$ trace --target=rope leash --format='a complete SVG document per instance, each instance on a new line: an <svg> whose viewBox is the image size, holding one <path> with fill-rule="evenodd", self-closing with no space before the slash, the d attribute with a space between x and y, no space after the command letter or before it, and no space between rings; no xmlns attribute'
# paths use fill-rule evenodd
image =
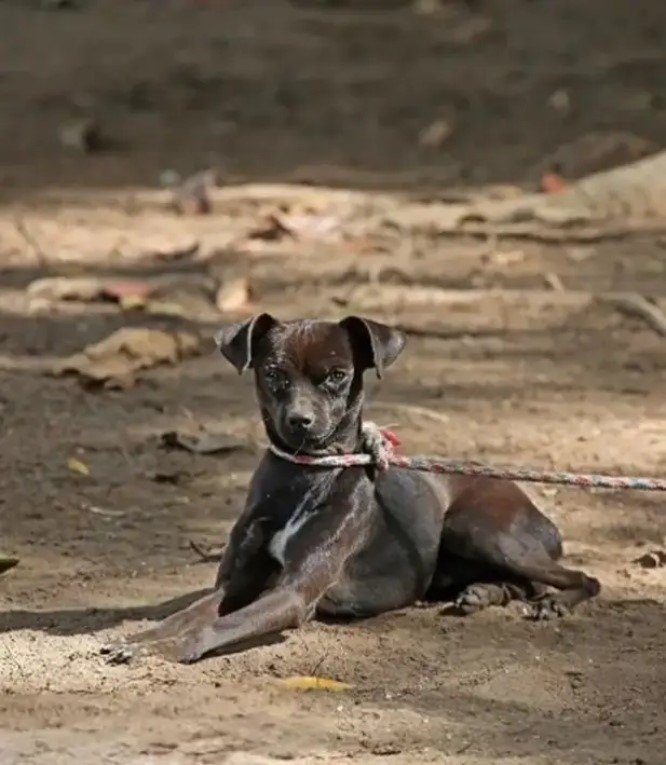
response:
<svg viewBox="0 0 666 765"><path fill-rule="evenodd" d="M321 456L288 453L281 450L273 444L269 444L270 451L280 458L297 464L320 467L334 468L375 465L381 471L391 466L438 474L454 474L472 476L482 476L515 481L612 489L625 489L651 491L666 491L666 479L647 477L605 475L491 466L469 461L454 460L422 455L408 457L395 453L400 441L392 431L382 429L373 423L368 422L363 425L363 452Z"/></svg>

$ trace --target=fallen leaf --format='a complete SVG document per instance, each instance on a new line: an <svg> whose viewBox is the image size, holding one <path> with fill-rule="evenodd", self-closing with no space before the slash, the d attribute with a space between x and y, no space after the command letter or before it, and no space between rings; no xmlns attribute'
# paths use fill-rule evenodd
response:
<svg viewBox="0 0 666 765"><path fill-rule="evenodd" d="M567 184L566 180L558 174L553 172L547 172L542 175L540 182L540 188L543 193L556 193L566 188Z"/></svg>
<svg viewBox="0 0 666 765"><path fill-rule="evenodd" d="M267 217L263 223L249 234L249 239L257 239L267 241L277 241L287 237L298 239L302 238L313 239L323 239L339 233L341 221L338 215L314 213L294 214L274 213Z"/></svg>
<svg viewBox="0 0 666 765"><path fill-rule="evenodd" d="M139 295L130 295L122 298L119 303L121 308L126 311L142 311L149 314L155 315L178 316L185 316L187 312L184 306L178 303L171 301L147 300Z"/></svg>
<svg viewBox="0 0 666 765"><path fill-rule="evenodd" d="M77 300L86 302L98 299L103 294L103 281L98 278L89 278L51 277L36 280L29 284L26 290L28 297L54 301L65 300Z"/></svg>
<svg viewBox="0 0 666 765"><path fill-rule="evenodd" d="M84 509L94 514L99 515L105 517L117 518L125 516L125 512L120 510L115 510L107 509L92 505L83 505Z"/></svg>
<svg viewBox="0 0 666 765"><path fill-rule="evenodd" d="M553 272L549 272L543 275L544 281L547 286L554 291L561 292L565 291L565 287L561 279L557 273Z"/></svg>
<svg viewBox="0 0 666 765"><path fill-rule="evenodd" d="M523 262L527 259L528 255L524 250L516 249L511 250L494 250L487 258L493 263L500 266L507 266Z"/></svg>
<svg viewBox="0 0 666 765"><path fill-rule="evenodd" d="M200 248L200 244L198 241L194 241L189 245L170 250L161 250L150 253L153 258L166 261L178 261L187 259L197 254Z"/></svg>
<svg viewBox="0 0 666 765"><path fill-rule="evenodd" d="M249 239L255 239L267 241L274 241L279 240L287 236L291 237L293 235L289 228L284 225L278 215L271 214L256 228L251 231L248 236Z"/></svg>
<svg viewBox="0 0 666 765"><path fill-rule="evenodd" d="M122 309L126 311L130 311L144 308L147 304L146 298L141 295L136 295L130 294L121 296L119 300L119 304Z"/></svg>
<svg viewBox="0 0 666 765"><path fill-rule="evenodd" d="M131 299L145 299L155 291L156 285L147 280L119 280L109 281L102 284L103 292L105 296L116 299L122 304L124 300Z"/></svg>
<svg viewBox="0 0 666 765"><path fill-rule="evenodd" d="M147 478L157 483L162 483L176 485L180 484L191 476L189 473L181 470L174 469L170 471L164 470L150 472L146 474Z"/></svg>
<svg viewBox="0 0 666 765"><path fill-rule="evenodd" d="M0 574L2 574L14 567L18 565L20 559L13 557L7 556L0 554Z"/></svg>
<svg viewBox="0 0 666 765"><path fill-rule="evenodd" d="M403 751L400 745L391 743L382 743L372 746L371 751L372 755L387 756L399 754Z"/></svg>
<svg viewBox="0 0 666 765"><path fill-rule="evenodd" d="M448 120L441 118L435 120L420 133L418 141L422 147L432 149L439 149L446 143L453 133L453 126Z"/></svg>
<svg viewBox="0 0 666 765"><path fill-rule="evenodd" d="M92 384L104 384L109 386L130 387L134 382L134 375L140 370L164 364L174 364L183 359L199 352L201 343L199 338L188 332L170 332L146 328L122 328L100 342L86 347L83 352L58 360L51 368L52 373L57 375L76 373L85 381Z"/></svg>
<svg viewBox="0 0 666 765"><path fill-rule="evenodd" d="M323 690L337 692L353 689L352 685L328 678L312 676L293 676L276 680L277 684L283 687L299 690Z"/></svg>
<svg viewBox="0 0 666 765"><path fill-rule="evenodd" d="M141 307L145 312L153 315L176 316L184 317L188 314L187 308L179 303L172 301L156 301L150 300Z"/></svg>
<svg viewBox="0 0 666 765"><path fill-rule="evenodd" d="M542 175L542 190L552 192L560 189L544 187L544 177L551 176L552 185L565 178L576 179L641 159L658 150L658 145L638 135L625 131L610 130L608 131L593 131L579 136L555 149L540 160L533 172Z"/></svg>
<svg viewBox="0 0 666 765"><path fill-rule="evenodd" d="M73 457L69 457L67 461L67 466L70 471L86 476L90 476L90 469L85 463L78 459Z"/></svg>
<svg viewBox="0 0 666 765"><path fill-rule="evenodd" d="M413 7L414 13L426 16L440 13L443 9L441 0L414 0Z"/></svg>
<svg viewBox="0 0 666 765"><path fill-rule="evenodd" d="M227 312L239 310L247 306L251 297L251 288L248 280L244 278L238 278L220 286L216 298L216 304L218 309L222 312Z"/></svg>
<svg viewBox="0 0 666 765"><path fill-rule="evenodd" d="M454 25L448 36L448 40L452 43L459 45L467 45L479 41L487 36L493 29L493 22L490 17L481 15L474 15L462 21L459 25Z"/></svg>
<svg viewBox="0 0 666 765"><path fill-rule="evenodd" d="M561 114L565 114L569 112L571 108L571 98L568 91L564 89L558 89L551 94L548 100L548 105L553 109Z"/></svg>
<svg viewBox="0 0 666 765"><path fill-rule="evenodd" d="M164 447L180 449L199 454L211 454L228 453L244 449L247 446L236 437L227 433L206 432L198 435L181 434L176 431L170 431L161 434L161 442Z"/></svg>
<svg viewBox="0 0 666 765"><path fill-rule="evenodd" d="M647 568L651 569L656 568L660 568L666 566L666 551L662 550L655 550L641 556L631 562L639 565L643 568Z"/></svg>
<svg viewBox="0 0 666 765"><path fill-rule="evenodd" d="M90 302L103 299L115 300L122 304L126 301L137 299L144 300L160 286L159 281L150 279L138 280L106 279L91 277L61 277L42 278L34 281L26 288L27 295L32 299L40 299L52 301L73 301Z"/></svg>
<svg viewBox="0 0 666 765"><path fill-rule="evenodd" d="M82 153L90 153L98 150L103 147L103 143L99 126L92 118L84 118L63 124L59 129L58 133L59 141L64 148L78 151Z"/></svg>
<svg viewBox="0 0 666 765"><path fill-rule="evenodd" d="M208 169L190 176L173 189L173 208L182 215L200 215L209 214L213 208L210 198L210 192L217 184L217 174L214 170Z"/></svg>
<svg viewBox="0 0 666 765"><path fill-rule="evenodd" d="M335 233L339 230L341 222L340 218L336 215L328 214L291 214L281 216L280 221L283 227L290 232L292 236L301 238L322 239Z"/></svg>

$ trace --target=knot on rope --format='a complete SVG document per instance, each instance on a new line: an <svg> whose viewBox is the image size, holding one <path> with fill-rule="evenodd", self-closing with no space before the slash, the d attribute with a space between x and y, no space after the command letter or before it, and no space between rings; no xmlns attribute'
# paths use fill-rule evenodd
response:
<svg viewBox="0 0 666 765"><path fill-rule="evenodd" d="M400 444L400 441L396 434L385 428L380 428L375 422L367 421L363 423L361 430L362 438L362 451L370 455L378 470L382 471L388 469L391 463L391 458L394 454L396 449Z"/></svg>

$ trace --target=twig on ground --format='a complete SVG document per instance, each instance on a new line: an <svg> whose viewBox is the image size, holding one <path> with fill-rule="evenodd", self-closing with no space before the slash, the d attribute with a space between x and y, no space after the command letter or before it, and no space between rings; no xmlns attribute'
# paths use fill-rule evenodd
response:
<svg viewBox="0 0 666 765"><path fill-rule="evenodd" d="M633 236L661 235L665 232L666 226L663 222L637 221L635 222L609 223L604 225L586 226L574 226L567 228L560 228L546 224L524 223L513 223L501 224L489 222L477 223L467 222L452 230L446 229L436 231L437 236L451 238L469 236L484 238L493 237L497 240L502 239L518 239L546 243L579 243L583 244L613 240L619 240Z"/></svg>
<svg viewBox="0 0 666 765"><path fill-rule="evenodd" d="M216 562L220 560L224 551L224 548L214 551L206 550L192 540L189 540L189 546L196 554L201 559L197 562Z"/></svg>
<svg viewBox="0 0 666 765"><path fill-rule="evenodd" d="M309 673L310 676L316 676L317 672L320 668L328 656L328 651L325 651L315 664L312 669Z"/></svg>
<svg viewBox="0 0 666 765"><path fill-rule="evenodd" d="M609 304L616 308L619 312L629 316L636 316L640 318L656 332L662 336L666 336L666 316L662 310L656 305L650 302L644 297L636 293L608 293L600 297L601 301Z"/></svg>
<svg viewBox="0 0 666 765"><path fill-rule="evenodd" d="M23 219L17 218L15 221L15 227L17 231L32 250L34 255L40 266L48 266L48 257L37 240L29 230Z"/></svg>

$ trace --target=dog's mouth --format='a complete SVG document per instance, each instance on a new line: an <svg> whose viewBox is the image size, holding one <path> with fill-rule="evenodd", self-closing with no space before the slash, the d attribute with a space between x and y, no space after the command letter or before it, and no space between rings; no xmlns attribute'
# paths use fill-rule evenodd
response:
<svg viewBox="0 0 666 765"><path fill-rule="evenodd" d="M316 434L310 433L302 435L298 435L286 432L278 431L280 439L288 449L296 455L300 454L312 456L327 456L340 453L341 449L339 444L335 441L335 434L336 428L332 427L322 434Z"/></svg>

